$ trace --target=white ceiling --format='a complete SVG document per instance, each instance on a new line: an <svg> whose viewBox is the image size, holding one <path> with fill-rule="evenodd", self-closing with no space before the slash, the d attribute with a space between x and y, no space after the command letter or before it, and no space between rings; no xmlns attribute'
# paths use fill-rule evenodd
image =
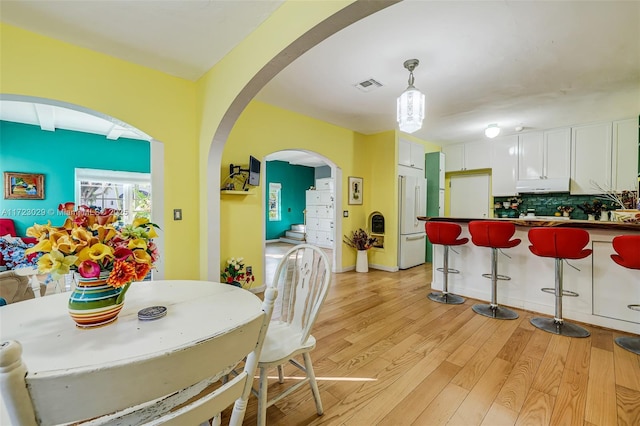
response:
<svg viewBox="0 0 640 426"><path fill-rule="evenodd" d="M413 135L421 139L445 144L481 139L484 127L493 122L501 125L504 134L514 133L514 128L541 129L640 115L640 1L449 1L405 0L346 28L304 54L273 79L257 96L258 100L367 134L395 128L395 98L406 88L408 75L402 64L406 59L417 58L421 62L415 73L415 86L427 95L427 112L423 129ZM197 79L282 4L278 1L157 1L9 1L0 1L0 20L17 26L188 79ZM371 77L384 85L367 93L356 89L355 84Z"/></svg>

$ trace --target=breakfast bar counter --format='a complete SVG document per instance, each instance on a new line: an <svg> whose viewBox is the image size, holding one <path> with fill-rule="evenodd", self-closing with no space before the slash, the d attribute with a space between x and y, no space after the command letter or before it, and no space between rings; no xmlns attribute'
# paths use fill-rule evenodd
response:
<svg viewBox="0 0 640 426"><path fill-rule="evenodd" d="M498 301L500 305L515 307L544 314L553 317L555 299L553 295L540 291L544 287L554 287L555 265L553 259L539 257L532 254L529 249L528 231L533 227L567 227L584 229L591 235L588 247L593 250L593 254L581 260L569 260L570 267L564 267L564 289L579 293L578 297L563 297L563 308L564 318L636 334L640 334L640 313L627 308L627 304L640 304L640 271L620 267L609 256L615 253L610 242L617 235L640 235L640 225L636 223L541 219L528 217L522 218L479 219L439 217L418 217L423 221L444 221L458 223L462 228L461 237L468 237L470 241L449 251L449 268L460 270L460 274L450 274L448 284L450 293L485 301L490 300L491 281L481 276L489 271L491 263L491 250L473 245L468 229L468 223L473 220L493 220L513 222L516 226L516 232L513 238L519 238L522 242L517 246L503 251L509 258L500 255L500 273L511 277L510 281L499 281ZM433 245L433 278L431 286L436 290L442 290L443 274L435 269L442 266L444 248L440 245Z"/></svg>

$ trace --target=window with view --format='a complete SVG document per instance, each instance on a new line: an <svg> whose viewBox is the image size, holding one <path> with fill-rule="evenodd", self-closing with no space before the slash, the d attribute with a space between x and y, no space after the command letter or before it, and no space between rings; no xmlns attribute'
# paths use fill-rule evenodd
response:
<svg viewBox="0 0 640 426"><path fill-rule="evenodd" d="M122 212L122 220L129 223L138 217L151 218L151 174L143 173L90 169L76 169L75 185L76 191L76 205L88 205L93 208L102 209L112 208Z"/></svg>

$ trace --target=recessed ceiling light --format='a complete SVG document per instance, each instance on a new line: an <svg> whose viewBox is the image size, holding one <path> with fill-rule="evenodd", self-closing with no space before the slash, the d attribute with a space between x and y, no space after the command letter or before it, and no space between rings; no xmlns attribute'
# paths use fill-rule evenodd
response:
<svg viewBox="0 0 640 426"><path fill-rule="evenodd" d="M500 133L500 129L497 124L490 124L485 130L485 135L489 138L495 138Z"/></svg>

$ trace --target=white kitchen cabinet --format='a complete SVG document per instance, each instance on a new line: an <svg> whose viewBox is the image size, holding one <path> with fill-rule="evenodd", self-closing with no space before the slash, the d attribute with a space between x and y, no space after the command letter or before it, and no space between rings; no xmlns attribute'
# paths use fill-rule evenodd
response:
<svg viewBox="0 0 640 426"><path fill-rule="evenodd" d="M639 127L638 118L614 121L612 124L613 137L612 142L613 157L612 168L612 188L618 191L629 190L633 190L637 182L638 172Z"/></svg>
<svg viewBox="0 0 640 426"><path fill-rule="evenodd" d="M423 144L416 143L401 139L399 139L399 165L410 167L422 170L424 170L425 156L425 150Z"/></svg>
<svg viewBox="0 0 640 426"><path fill-rule="evenodd" d="M640 316L638 312L627 308L628 303L640 303L640 291L638 287L637 271L620 266L614 263L610 256L615 254L611 242L603 239L602 241L592 240L593 274L593 315L640 324Z"/></svg>
<svg viewBox="0 0 640 426"><path fill-rule="evenodd" d="M474 142L443 146L442 151L446 156L445 171L450 172L491 168L491 156L490 143L487 141Z"/></svg>
<svg viewBox="0 0 640 426"><path fill-rule="evenodd" d="M598 194L602 192L593 185L592 181L604 189L612 187L612 122L602 123L572 127L571 160L571 194Z"/></svg>
<svg viewBox="0 0 640 426"><path fill-rule="evenodd" d="M445 155L446 162L445 163L445 171L447 172L464 170L464 144L456 144L454 145L447 145L442 147L442 151Z"/></svg>
<svg viewBox="0 0 640 426"><path fill-rule="evenodd" d="M334 195L332 190L306 190L306 241L307 243L323 247L332 247L334 240Z"/></svg>
<svg viewBox="0 0 640 426"><path fill-rule="evenodd" d="M537 179L569 178L571 167L571 128L560 128L538 132L529 132L518 136L518 180Z"/></svg>
<svg viewBox="0 0 640 426"><path fill-rule="evenodd" d="M518 166L518 136L517 135L495 138L491 143L491 157L492 179L492 196L512 196L516 194L516 186Z"/></svg>

